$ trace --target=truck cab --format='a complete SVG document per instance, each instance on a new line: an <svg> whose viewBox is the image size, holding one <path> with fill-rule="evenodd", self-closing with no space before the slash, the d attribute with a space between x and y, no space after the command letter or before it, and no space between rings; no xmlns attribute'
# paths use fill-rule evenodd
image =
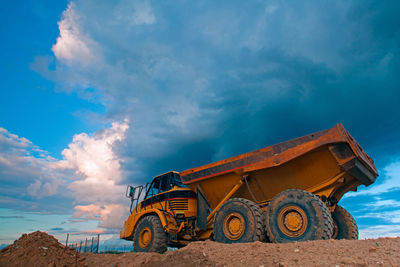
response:
<svg viewBox="0 0 400 267"><path fill-rule="evenodd" d="M149 186L143 201L140 202L140 210L150 210L156 208L162 211L170 213L177 219L182 218L180 219L196 216L196 209L189 209L189 201L191 202L196 199L196 194L186 186L183 185L180 178L179 173L172 171L155 177Z"/></svg>
<svg viewBox="0 0 400 267"><path fill-rule="evenodd" d="M197 206L196 193L186 186L182 184L179 173L172 171L154 177L151 183L144 186L128 186L127 191L127 197L131 198L131 203L130 216L125 222L124 228L120 234L120 238L128 240L134 240L136 251L150 251L146 249L151 246L152 235L155 235L154 230L160 228L163 233L168 233L167 238L168 245L177 247L181 246L179 240L192 238L195 226L195 221L197 213ZM141 221L146 221L152 227L141 227Z"/></svg>

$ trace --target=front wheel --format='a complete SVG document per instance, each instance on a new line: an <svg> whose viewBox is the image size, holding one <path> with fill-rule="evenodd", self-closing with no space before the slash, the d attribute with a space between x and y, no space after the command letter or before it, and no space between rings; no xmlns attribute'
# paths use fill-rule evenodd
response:
<svg viewBox="0 0 400 267"><path fill-rule="evenodd" d="M163 229L162 225L158 217L153 215L149 215L141 219L137 225L134 234L134 252L155 252L162 253L167 250L167 236Z"/></svg>
<svg viewBox="0 0 400 267"><path fill-rule="evenodd" d="M332 215L333 220L334 224L334 229L332 238L335 239L341 239L358 240L358 228L356 223L354 219L350 213L345 209L341 206L337 205Z"/></svg>
<svg viewBox="0 0 400 267"><path fill-rule="evenodd" d="M326 205L316 196L304 190L290 189L277 194L270 202L267 210L266 227L267 235L271 242L280 243L286 243L294 241L301 241L325 239L330 239L333 232L333 224L331 214Z"/></svg>

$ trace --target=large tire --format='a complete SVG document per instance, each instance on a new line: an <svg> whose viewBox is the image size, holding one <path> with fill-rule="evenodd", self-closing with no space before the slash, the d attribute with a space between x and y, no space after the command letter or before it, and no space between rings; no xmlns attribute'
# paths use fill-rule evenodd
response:
<svg viewBox="0 0 400 267"><path fill-rule="evenodd" d="M167 236L163 229L162 225L158 217L153 215L149 215L141 219L137 225L134 234L134 251L139 252L155 252L162 253L166 251L168 247L167 245L168 241Z"/></svg>
<svg viewBox="0 0 400 267"><path fill-rule="evenodd" d="M264 233L265 237L264 241L268 243L270 243L271 242L269 237L268 235L268 231L266 226L267 222L268 215L267 214L268 211L267 210L263 212L263 216L264 228Z"/></svg>
<svg viewBox="0 0 400 267"><path fill-rule="evenodd" d="M330 211L324 203L316 196L304 190L290 189L277 194L270 202L267 211L266 229L269 240L276 243L286 243L296 241L301 241L327 239L331 238L333 231L333 223Z"/></svg>
<svg viewBox="0 0 400 267"><path fill-rule="evenodd" d="M332 211L332 216L334 224L334 232L332 238L335 239L341 239L358 240L358 228L356 223L354 219L350 213L342 207L338 205L337 205L334 211L333 213Z"/></svg>
<svg viewBox="0 0 400 267"><path fill-rule="evenodd" d="M232 198L225 202L216 213L214 220L214 238L217 242L226 243L241 243L257 241L264 241L264 232L263 213L260 207L252 201L241 198Z"/></svg>

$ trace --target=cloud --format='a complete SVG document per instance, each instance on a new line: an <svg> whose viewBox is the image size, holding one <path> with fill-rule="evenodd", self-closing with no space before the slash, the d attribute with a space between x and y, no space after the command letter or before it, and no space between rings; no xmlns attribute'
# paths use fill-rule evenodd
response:
<svg viewBox="0 0 400 267"><path fill-rule="evenodd" d="M64 228L56 227L54 228L49 229L52 231L60 231L64 230Z"/></svg>
<svg viewBox="0 0 400 267"><path fill-rule="evenodd" d="M21 209L27 211L44 211L51 212L56 208L59 213L61 209L68 214L75 210L72 218L76 221L99 220L99 227L110 228L120 228L124 219L127 215L129 209L123 205L124 201L125 185L121 185L123 171L121 169L122 159L116 155L114 151L125 138L124 134L129 127L128 120L123 121L112 123L110 127L100 130L91 136L85 133L75 135L68 147L62 151L63 159L58 160L49 156L47 152L40 149L27 139L8 132L5 128L0 128L0 170L2 186L0 198L0 206L8 208ZM59 208L61 204L63 208Z"/></svg>
<svg viewBox="0 0 400 267"><path fill-rule="evenodd" d="M107 204L100 206L91 204L86 206L82 205L75 206L75 211L73 215L73 220L77 221L98 220L99 222L98 227L109 229L120 229L122 226L124 221L129 216L129 211L126 205L118 204Z"/></svg>
<svg viewBox="0 0 400 267"><path fill-rule="evenodd" d="M112 123L111 127L98 132L92 136L85 134L75 135L68 149L64 149L62 153L64 158L63 160L58 162L58 166L73 169L81 178L71 182L68 187L73 193L76 203L91 203L87 205L78 205L74 207L75 211L73 217L78 219L89 220L100 220L99 227L110 228L120 228L129 210L121 204L123 199L123 193L125 189L125 185L118 184L122 181L121 159L115 154L114 149L118 143L124 140L126 131L129 127L129 123L126 119L125 121Z"/></svg>
<svg viewBox="0 0 400 267"><path fill-rule="evenodd" d="M366 204L364 205L368 207L368 209L378 210L384 208L389 208L387 207L393 208L400 207L400 201L395 199L387 199L375 198L376 200Z"/></svg>
<svg viewBox="0 0 400 267"><path fill-rule="evenodd" d="M400 235L400 227L399 223L394 225L380 225L370 226L363 229L359 231L359 238L362 239L369 239L381 237L399 237Z"/></svg>
<svg viewBox="0 0 400 267"><path fill-rule="evenodd" d="M91 1L72 1L66 10L60 23L60 36L56 43L63 47L63 36L75 36L71 40L81 40L96 59L85 60L86 64L72 67L65 60L74 56L53 51L56 59L54 71L41 72L67 91L74 90L82 92L95 88L107 110L103 116L105 120L120 120L127 117L136 127L126 131L126 145L117 152L124 160L121 167L129 175L126 180L132 182L149 180L152 176L172 169L181 170L262 147L332 126L341 121L380 165L385 165L383 158L399 149L400 145L396 137L400 134L400 127L396 123L396 101L399 97L397 73L400 69L399 50L395 44L398 39L396 27L386 27L400 8L396 3L391 9L378 2L358 3L335 2L328 5L322 3L290 4L283 2L236 3L228 6L220 3L185 3L170 6L162 2L120 1L99 5ZM70 53L81 59L80 52ZM70 51L81 45L71 45Z"/></svg>
<svg viewBox="0 0 400 267"><path fill-rule="evenodd" d="M117 24L126 24L131 27L137 25L148 25L156 23L156 18L151 6L148 2L144 1L121 1L115 8L113 13Z"/></svg>
<svg viewBox="0 0 400 267"><path fill-rule="evenodd" d="M25 138L21 137L21 138L16 135L9 132L5 129L1 127L0 128L0 144L3 152L4 151L17 150L22 148L22 149L33 146L31 142ZM36 147L32 147L36 150L38 150L38 148Z"/></svg>
<svg viewBox="0 0 400 267"><path fill-rule="evenodd" d="M101 211L101 209L99 206L92 204L84 206L80 205L75 206L74 208L76 211L73 216L75 218L82 218L88 220L98 220L99 218L98 214L99 215Z"/></svg>
<svg viewBox="0 0 400 267"><path fill-rule="evenodd" d="M400 210L396 209L397 210L390 210L382 211L382 210L374 212L370 212L363 215L359 215L358 218L374 218L381 219L387 222L395 224L399 224L400 222Z"/></svg>
<svg viewBox="0 0 400 267"><path fill-rule="evenodd" d="M128 120L121 123L113 123L111 128L98 132L92 137L85 134L75 135L68 149L62 151L65 160L58 162L59 166L66 168L74 169L82 178L72 182L67 186L75 193L75 198L81 202L98 203L107 203L110 201L116 201L124 190L124 186L117 185L121 180L120 160L115 154L113 149L116 144L124 139L124 134L128 127Z"/></svg>
<svg viewBox="0 0 400 267"><path fill-rule="evenodd" d="M388 236L400 236L400 231L397 226L399 225L400 219L399 206L400 208L400 200L398 197L400 189L394 189L384 192L375 195L363 194L356 197L347 197L342 199L340 205L346 207L355 218L359 228L360 238L372 238Z"/></svg>
<svg viewBox="0 0 400 267"><path fill-rule="evenodd" d="M74 2L70 2L67 9L63 12L62 19L58 24L60 33L56 43L52 48L52 50L58 59L63 61L64 63L69 64L78 63L82 65L93 64L95 59L94 52L95 54L96 43L87 35L83 33L79 25L80 16L75 12L75 6Z"/></svg>
<svg viewBox="0 0 400 267"><path fill-rule="evenodd" d="M23 219L26 217L22 216L0 216L0 219Z"/></svg>
<svg viewBox="0 0 400 267"><path fill-rule="evenodd" d="M124 220L128 219L129 214L129 210L126 205L118 204L112 204L108 205L104 205L104 207L101 212L101 222L99 225L99 227L115 229L120 229L123 225Z"/></svg>
<svg viewBox="0 0 400 267"><path fill-rule="evenodd" d="M14 208L26 210L38 210L38 204L43 203L45 198L51 198L54 200L60 197L67 199L69 190L58 190L65 186L73 173L68 170L59 170L55 165L57 160L49 155L46 151L42 150L27 139L11 133L4 128L0 128L0 180L2 184L0 191L0 205L9 208ZM57 210L64 210L63 207L68 208L67 204L62 207L58 207ZM51 209L56 208L48 204L47 208Z"/></svg>

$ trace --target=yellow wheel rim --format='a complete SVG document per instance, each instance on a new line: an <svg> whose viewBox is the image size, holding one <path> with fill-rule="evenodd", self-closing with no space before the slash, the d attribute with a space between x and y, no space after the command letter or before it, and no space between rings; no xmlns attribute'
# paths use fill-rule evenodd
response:
<svg viewBox="0 0 400 267"><path fill-rule="evenodd" d="M284 207L280 212L278 216L278 226L282 233L289 237L296 237L300 236L304 233L307 228L308 224L308 220L306 214L303 209L299 207L294 205L289 205L291 206Z"/></svg>
<svg viewBox="0 0 400 267"><path fill-rule="evenodd" d="M231 240L236 240L240 239L243 235L245 231L246 226L244 217L241 214L237 213L232 213L225 217L223 224L223 231L226 237Z"/></svg>
<svg viewBox="0 0 400 267"><path fill-rule="evenodd" d="M143 249L145 249L150 245L152 236L151 231L149 227L145 227L140 231L139 236L139 246Z"/></svg>

